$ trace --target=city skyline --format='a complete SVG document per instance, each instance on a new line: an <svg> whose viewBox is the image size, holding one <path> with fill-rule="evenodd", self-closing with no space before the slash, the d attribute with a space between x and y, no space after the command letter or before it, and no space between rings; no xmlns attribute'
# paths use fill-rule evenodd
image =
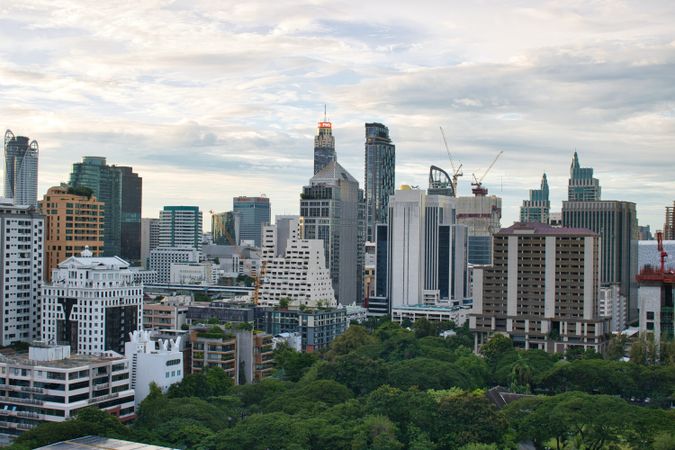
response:
<svg viewBox="0 0 675 450"><path fill-rule="evenodd" d="M471 173L481 174L498 151L506 151L484 182L490 193L503 196L503 226L517 220L520 203L544 171L549 177L552 212L558 212L565 198L570 158L576 148L584 166L593 168L603 187L603 198L636 202L640 224L662 229L664 207L671 204L675 183L663 169L675 165L672 137L675 131L675 91L671 82L675 66L675 6L667 2L535 3L526 2L512 9L495 2L479 7L430 2L425 9L411 4L389 9L379 4L283 3L230 6L204 3L194 8L177 2L159 9L156 4L125 8L105 5L95 11L80 2L64 2L62 8L30 2L10 2L0 13L0 70L4 108L0 108L0 125L40 142L40 170L38 196L67 179L70 165L91 154L133 167L144 180L143 217L156 217L165 204L197 205L202 210L229 211L229 197L267 193L273 205L272 214L298 214L298 194L312 171L314 133L327 103L340 163L363 184L363 123L376 121L386 124L397 147L397 184L426 185L429 164L450 168L438 127L444 126L454 159L465 165L459 194L470 195Z"/></svg>

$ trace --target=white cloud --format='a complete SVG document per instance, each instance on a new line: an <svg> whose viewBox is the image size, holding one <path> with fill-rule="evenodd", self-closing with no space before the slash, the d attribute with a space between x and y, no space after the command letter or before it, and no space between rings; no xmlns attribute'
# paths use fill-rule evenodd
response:
<svg viewBox="0 0 675 450"><path fill-rule="evenodd" d="M259 1L134 1L92 4L84 1L8 0L0 5L0 124L41 141L41 190L68 178L71 164L84 155L103 155L113 163L133 165L144 178L144 215L154 215L165 202L197 203L205 210L230 208L233 195L267 192L275 212L297 212L297 196L311 174L313 124L321 118L324 102L333 121L340 160L356 177L362 177L364 121L386 122L397 145L398 183L425 185L429 164L448 165L437 126L444 125L455 157L466 169L460 188L468 193L470 172L480 173L500 148L506 152L485 181L492 192L504 195L506 225L517 217L517 209L527 190L538 186L542 171L548 173L555 210L564 196L571 152L577 147L584 165L594 166L606 196L636 201L641 222L661 227L664 206L672 201L675 185L670 168L674 168L675 102L675 3L667 1L521 1L516 8L496 0L475 3L456 1L397 2Z"/></svg>

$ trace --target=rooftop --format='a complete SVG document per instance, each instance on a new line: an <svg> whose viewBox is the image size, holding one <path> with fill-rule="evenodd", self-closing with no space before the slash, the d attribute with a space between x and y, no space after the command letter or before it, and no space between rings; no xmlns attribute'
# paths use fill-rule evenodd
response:
<svg viewBox="0 0 675 450"><path fill-rule="evenodd" d="M598 234L588 229L582 228L558 227L553 227L549 225L537 222L530 222L526 223L520 222L516 222L510 227L501 229L496 235L529 235L552 236L598 236Z"/></svg>
<svg viewBox="0 0 675 450"><path fill-rule="evenodd" d="M29 352L17 352L7 349L3 349L0 353L0 363L4 363L29 366L35 366L62 369L70 369L87 366L93 364L114 361L120 361L125 359L123 356L115 354L117 356L99 356L75 354L70 355L68 358L49 361L37 361L29 359Z"/></svg>
<svg viewBox="0 0 675 450"><path fill-rule="evenodd" d="M89 449L112 450L172 450L171 448L133 442L96 436L85 436L40 447L35 450L70 450Z"/></svg>

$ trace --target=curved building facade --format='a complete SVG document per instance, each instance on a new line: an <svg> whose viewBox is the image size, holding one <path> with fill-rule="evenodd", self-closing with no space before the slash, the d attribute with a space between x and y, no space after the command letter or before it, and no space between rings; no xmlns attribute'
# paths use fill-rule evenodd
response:
<svg viewBox="0 0 675 450"><path fill-rule="evenodd" d="M39 155L39 147L37 141L29 141L29 138L24 136L14 136L10 129L5 132L4 147L5 166L4 177L4 197L13 199L15 205L25 205L37 207L38 153Z"/></svg>

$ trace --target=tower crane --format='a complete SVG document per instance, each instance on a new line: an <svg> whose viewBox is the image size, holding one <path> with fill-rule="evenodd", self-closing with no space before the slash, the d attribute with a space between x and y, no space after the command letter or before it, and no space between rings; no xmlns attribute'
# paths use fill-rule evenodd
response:
<svg viewBox="0 0 675 450"><path fill-rule="evenodd" d="M449 148L443 128L439 126L442 136L443 140L450 162L452 170L452 178L451 185L452 183L453 196L457 197L457 185L459 176L460 177L464 175L461 171L462 166L461 162L457 168L456 168L453 161L451 153Z"/></svg>
<svg viewBox="0 0 675 450"><path fill-rule="evenodd" d="M482 187L482 181L492 168L496 162L499 158L504 152L500 151L488 167L480 178L476 178L476 174L472 174L474 181L471 185L473 186L472 191L475 196L487 196L488 190Z"/></svg>

